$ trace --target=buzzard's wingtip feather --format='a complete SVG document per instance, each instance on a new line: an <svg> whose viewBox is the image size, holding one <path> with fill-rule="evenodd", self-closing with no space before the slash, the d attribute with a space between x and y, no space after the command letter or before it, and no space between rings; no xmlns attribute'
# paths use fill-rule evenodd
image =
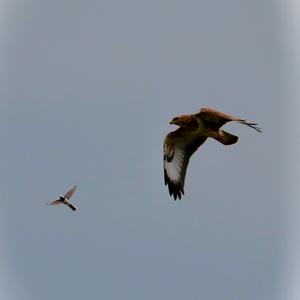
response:
<svg viewBox="0 0 300 300"><path fill-rule="evenodd" d="M258 125L257 123L247 122L246 120L242 119L238 120L239 123L245 125L246 125L254 129L259 132L262 132L262 129L261 128L256 125Z"/></svg>

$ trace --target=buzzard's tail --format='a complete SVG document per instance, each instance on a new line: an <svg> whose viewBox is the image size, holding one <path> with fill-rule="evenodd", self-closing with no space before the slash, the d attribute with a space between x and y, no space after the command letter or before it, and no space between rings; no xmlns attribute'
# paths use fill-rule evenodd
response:
<svg viewBox="0 0 300 300"><path fill-rule="evenodd" d="M238 137L227 132L223 130L220 130L217 137L215 137L215 139L224 145L230 145L234 144L238 141Z"/></svg>

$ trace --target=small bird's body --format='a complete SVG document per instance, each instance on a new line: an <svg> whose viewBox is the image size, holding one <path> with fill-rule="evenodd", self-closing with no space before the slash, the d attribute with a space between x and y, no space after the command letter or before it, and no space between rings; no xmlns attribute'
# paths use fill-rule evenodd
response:
<svg viewBox="0 0 300 300"><path fill-rule="evenodd" d="M260 132L262 132L260 128L256 127L257 123L250 123L243 120L210 108L202 108L199 113L188 115L183 115L173 118L170 123L180 127L166 135L164 142L164 173L165 185L168 185L170 197L172 194L175 200L176 200L178 196L179 200L184 193L184 184L185 176L190 157L206 140L208 138L213 138L215 139L224 145L230 145L235 143L238 141L238 137L220 129L226 122L234 121L248 126Z"/></svg>
<svg viewBox="0 0 300 300"><path fill-rule="evenodd" d="M74 193L76 189L77 186L75 184L65 195L61 195L60 194L59 199L53 201L48 205L57 205L64 204L68 206L68 207L74 211L77 209L77 208L70 203L70 199Z"/></svg>

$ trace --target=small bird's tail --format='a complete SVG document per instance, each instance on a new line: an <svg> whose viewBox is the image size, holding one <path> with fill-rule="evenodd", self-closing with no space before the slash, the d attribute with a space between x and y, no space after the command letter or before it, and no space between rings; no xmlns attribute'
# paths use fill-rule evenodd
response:
<svg viewBox="0 0 300 300"><path fill-rule="evenodd" d="M76 207L74 206L70 203L66 203L66 205L74 211L76 210Z"/></svg>
<svg viewBox="0 0 300 300"><path fill-rule="evenodd" d="M227 132L223 130L220 130L217 137L215 137L215 139L224 145L230 145L234 144L238 141L238 137Z"/></svg>

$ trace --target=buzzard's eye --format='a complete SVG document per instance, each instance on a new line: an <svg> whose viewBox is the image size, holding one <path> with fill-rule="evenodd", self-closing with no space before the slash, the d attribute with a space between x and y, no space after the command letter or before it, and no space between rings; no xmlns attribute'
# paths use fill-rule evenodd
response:
<svg viewBox="0 0 300 300"><path fill-rule="evenodd" d="M174 118L173 118L171 122L170 123L170 124L174 124L179 125L180 121L180 118L176 117Z"/></svg>

